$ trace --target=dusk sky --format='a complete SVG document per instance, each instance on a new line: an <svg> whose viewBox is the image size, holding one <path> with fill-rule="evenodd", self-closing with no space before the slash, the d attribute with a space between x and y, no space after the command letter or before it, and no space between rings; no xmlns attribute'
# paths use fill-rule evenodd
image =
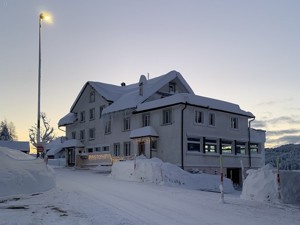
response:
<svg viewBox="0 0 300 225"><path fill-rule="evenodd" d="M62 0L58 1L26 0L0 0L0 85L1 89L0 108L0 121L5 120L14 123L19 141L28 141L28 129L37 123L38 50L38 21L40 12L47 11L53 15L53 24L42 23L42 86L41 111L46 113L58 135L64 134L57 129L58 120L68 113L72 104L86 81L96 81L118 85L122 82L129 84L138 82L140 75L149 73L150 78L165 74L172 70L180 72L197 95L223 100L239 104L242 109L253 113L256 118L254 127L268 131L266 147L276 146L288 143L300 143L300 0L292 0L139 0Z"/></svg>

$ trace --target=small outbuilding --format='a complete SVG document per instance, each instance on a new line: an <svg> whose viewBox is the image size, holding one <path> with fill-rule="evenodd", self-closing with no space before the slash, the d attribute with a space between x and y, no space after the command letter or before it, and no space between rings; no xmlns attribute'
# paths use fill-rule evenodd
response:
<svg viewBox="0 0 300 225"><path fill-rule="evenodd" d="M23 152L27 154L29 154L30 150L30 146L29 142L25 141L0 141L0 147L6 147L12 149L21 150L19 151Z"/></svg>

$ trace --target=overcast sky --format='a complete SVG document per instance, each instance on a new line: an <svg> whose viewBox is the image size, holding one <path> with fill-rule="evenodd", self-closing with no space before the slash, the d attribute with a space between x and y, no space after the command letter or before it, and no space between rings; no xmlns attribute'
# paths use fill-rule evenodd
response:
<svg viewBox="0 0 300 225"><path fill-rule="evenodd" d="M219 99L239 104L243 110L250 111L256 116L254 127L267 130L267 146L274 146L289 143L300 143L300 40L300 0L251 0L84 0L62 0L58 1L26 0L0 0L0 77L1 96L0 101L0 121L5 119L14 123L19 140L28 140L28 129L36 123L37 111L38 43L38 20L40 11L50 11L53 15L55 22L51 25L43 23L42 38L42 94L41 111L46 113L53 127L57 127L58 120L69 112L71 106L86 81L97 81L119 85L122 81L128 84L138 82L140 75L149 73L151 79L175 69L182 74L197 95Z"/></svg>

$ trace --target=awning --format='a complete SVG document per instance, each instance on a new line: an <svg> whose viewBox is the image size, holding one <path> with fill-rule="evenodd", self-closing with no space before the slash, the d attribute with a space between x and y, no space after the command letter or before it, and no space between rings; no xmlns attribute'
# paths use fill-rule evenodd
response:
<svg viewBox="0 0 300 225"><path fill-rule="evenodd" d="M131 139L145 137L159 137L159 136L156 131L155 131L153 127L150 126L146 126L146 127L139 128L131 131L130 136Z"/></svg>
<svg viewBox="0 0 300 225"><path fill-rule="evenodd" d="M74 147L84 147L84 143L83 145L79 140L73 139L69 139L71 140L68 140L63 143L63 147L65 148Z"/></svg>
<svg viewBox="0 0 300 225"><path fill-rule="evenodd" d="M53 156L58 153L62 150L63 150L62 146L58 146L51 148L47 153L46 155L49 156Z"/></svg>
<svg viewBox="0 0 300 225"><path fill-rule="evenodd" d="M74 123L77 119L77 117L75 113L68 113L68 114L59 120L58 125L59 127L68 125Z"/></svg>

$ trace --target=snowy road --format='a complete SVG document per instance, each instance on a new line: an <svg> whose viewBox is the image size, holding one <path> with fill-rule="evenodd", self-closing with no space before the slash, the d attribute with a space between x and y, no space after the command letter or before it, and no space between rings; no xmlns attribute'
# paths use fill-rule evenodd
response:
<svg viewBox="0 0 300 225"><path fill-rule="evenodd" d="M42 224L46 225L50 224L95 225L101 224L106 225L228 225L241 224L246 225L300 225L300 207L292 206L274 205L242 200L238 195L225 195L225 204L219 203L219 194L215 193L197 191L149 184L115 180L109 176L91 171L79 170L66 169L56 169L57 184L57 188L48 192L38 195L33 196L29 195L20 196L20 200L9 199L0 203L0 224L29 225ZM9 209L9 206L25 206L24 209Z"/></svg>

